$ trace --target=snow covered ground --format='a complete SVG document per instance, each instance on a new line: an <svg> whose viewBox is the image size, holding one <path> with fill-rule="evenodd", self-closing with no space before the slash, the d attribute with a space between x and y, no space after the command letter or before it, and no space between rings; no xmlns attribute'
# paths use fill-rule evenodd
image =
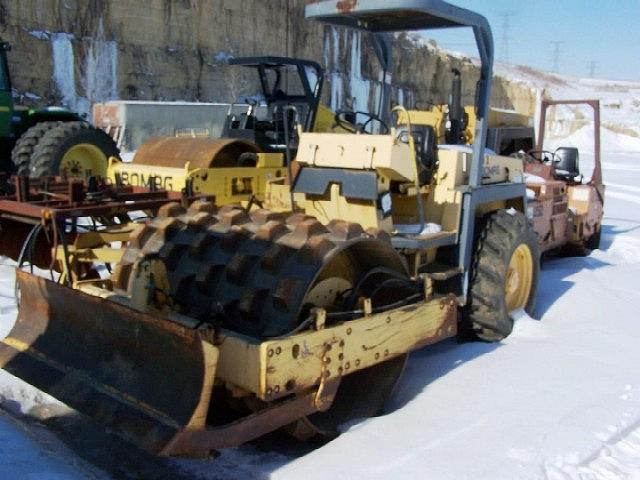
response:
<svg viewBox="0 0 640 480"><path fill-rule="evenodd" d="M0 410L0 474L2 478L11 479L50 480L64 480L78 478L107 478L96 470L73 458L53 435L41 431L36 435L33 429Z"/></svg>
<svg viewBox="0 0 640 480"><path fill-rule="evenodd" d="M535 318L519 317L512 336L498 344L446 342L414 353L385 415L356 424L337 439L315 450L289 443L276 447L280 439L265 440L222 452L216 460L172 460L170 466L193 478L355 479L426 478L437 480L461 479L640 480L640 313L640 139L632 131L640 122L632 101L619 129L603 129L604 176L607 187L602 247L585 258L550 259L543 263ZM5 372L0 373L0 478L59 479L104 478L106 474L89 465L37 423L20 419L22 414L43 418L66 410L65 406ZM9 331L16 315L11 262L0 258L0 337ZM583 168L592 164L592 139L587 125L551 140L549 149L561 144L578 146L583 153ZM593 90L574 95L588 98ZM104 462L122 462L115 455ZM610 112L602 116L614 122Z"/></svg>
<svg viewBox="0 0 640 480"><path fill-rule="evenodd" d="M638 313L640 264L640 187L639 154L607 158L619 168L605 175L613 183L608 192L603 247L586 258L556 259L544 262L535 319L520 318L512 335L498 345L445 343L413 354L404 379L389 407L389 415L360 424L326 446L275 471L275 478L320 478L344 476L348 470L350 478L520 479L640 479L640 317Z"/></svg>

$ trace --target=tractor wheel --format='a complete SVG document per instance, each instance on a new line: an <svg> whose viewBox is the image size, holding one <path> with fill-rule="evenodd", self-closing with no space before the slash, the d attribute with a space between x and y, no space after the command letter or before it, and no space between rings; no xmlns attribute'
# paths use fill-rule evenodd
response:
<svg viewBox="0 0 640 480"><path fill-rule="evenodd" d="M104 131L85 122L79 121L63 123L45 133L33 152L30 167L30 173L31 177L50 176L81 177L96 176L105 178L107 171L108 157L119 157L119 150L113 139Z"/></svg>
<svg viewBox="0 0 640 480"><path fill-rule="evenodd" d="M602 227L598 225L598 229L585 243L586 248L590 250L595 250L600 248L601 236L601 231Z"/></svg>
<svg viewBox="0 0 640 480"><path fill-rule="evenodd" d="M539 251L537 237L523 213L500 210L488 216L484 221L478 236L472 267L469 289L470 302L464 312L463 329L476 338L485 341L500 341L512 332L513 321L509 313L522 308L530 315L534 308L539 271Z"/></svg>
<svg viewBox="0 0 640 480"><path fill-rule="evenodd" d="M600 248L601 232L601 226L590 238L579 243L568 243L560 247L557 252L558 256L563 257L585 257L589 255L590 251Z"/></svg>
<svg viewBox="0 0 640 480"><path fill-rule="evenodd" d="M165 263L169 287L166 291L181 314L256 338L267 338L289 335L306 322L313 307L323 307L329 312L349 312L358 309L361 296L370 297L374 307L389 305L416 294L416 286L410 279L403 260L390 244L388 237L379 231L366 231L358 224L335 220L325 226L314 218L300 214L289 215L263 210L247 213L239 207L226 206L218 210L205 202L195 202L186 214L177 204L163 206L155 220L134 233L112 277L116 289L130 288L141 258L158 258ZM354 418L362 418L378 414L402 372L407 355L400 355L387 361L342 377L334 402L327 410L301 419L290 426L288 432L300 439L336 436L339 425ZM225 424L235 420L237 413L248 415L255 410L251 397L244 406L236 399L232 402L221 392L214 392L211 424ZM226 412L220 405L230 406Z"/></svg>
<svg viewBox="0 0 640 480"><path fill-rule="evenodd" d="M50 130L61 124L57 121L41 122L36 124L27 130L17 141L11 153L11 158L15 168L16 175L25 176L30 175L30 161L35 148L43 136Z"/></svg>
<svg viewBox="0 0 640 480"><path fill-rule="evenodd" d="M404 354L387 361L343 377L335 398L328 410L313 414L299 421L291 433L303 440L314 438L321 440L333 438L339 434L341 427L352 421L373 417L381 413L386 402L393 392L404 369L409 354ZM366 272L362 272L350 298L342 308L349 309L356 309L355 300L362 297L370 297L373 307L383 307L408 297L416 293L415 286L410 283L408 278L393 270L374 268Z"/></svg>

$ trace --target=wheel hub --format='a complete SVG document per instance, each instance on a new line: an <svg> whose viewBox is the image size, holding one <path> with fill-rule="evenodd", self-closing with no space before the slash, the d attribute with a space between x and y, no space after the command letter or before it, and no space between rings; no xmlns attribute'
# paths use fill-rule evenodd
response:
<svg viewBox="0 0 640 480"><path fill-rule="evenodd" d="M514 251L510 260L505 281L506 304L508 312L521 308L525 308L528 302L532 288L533 266L533 258L530 248L525 244L520 244Z"/></svg>
<svg viewBox="0 0 640 480"><path fill-rule="evenodd" d="M98 176L105 176L107 160L106 156L98 146L87 143L81 143L73 146L67 150L60 162L60 171L67 176L73 177Z"/></svg>

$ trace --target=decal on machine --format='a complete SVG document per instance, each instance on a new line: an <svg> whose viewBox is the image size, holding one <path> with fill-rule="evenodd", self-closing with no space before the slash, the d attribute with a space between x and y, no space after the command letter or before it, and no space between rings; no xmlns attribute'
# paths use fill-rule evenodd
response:
<svg viewBox="0 0 640 480"><path fill-rule="evenodd" d="M173 191L173 177L169 176L147 175L140 173L120 172L120 179L124 185L147 187L152 188Z"/></svg>

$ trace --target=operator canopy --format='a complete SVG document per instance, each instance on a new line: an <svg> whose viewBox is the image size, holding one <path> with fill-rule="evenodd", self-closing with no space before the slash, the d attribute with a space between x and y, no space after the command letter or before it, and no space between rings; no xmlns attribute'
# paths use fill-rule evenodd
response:
<svg viewBox="0 0 640 480"><path fill-rule="evenodd" d="M481 62L481 83L478 88L477 114L479 118L484 118L487 112L490 89L489 79L491 78L494 52L492 31L486 18L479 14L453 5L441 0L325 0L307 5L305 12L306 18L317 20L327 24L352 28L376 33L461 27L469 27L473 29Z"/></svg>
<svg viewBox="0 0 640 480"><path fill-rule="evenodd" d="M332 25L352 28L376 33L461 27L469 27L473 29L480 60L480 78L476 85L476 100L475 105L477 121L471 169L470 184L474 188L480 185L487 126L486 120L489 109L494 52L492 31L486 18L479 14L453 5L441 0L324 0L307 5L305 12L306 17Z"/></svg>
<svg viewBox="0 0 640 480"><path fill-rule="evenodd" d="M324 0L306 6L306 17L331 24L375 32L384 32L433 29L456 27L477 27L490 33L490 27L486 18L479 14L450 4L440 0Z"/></svg>

